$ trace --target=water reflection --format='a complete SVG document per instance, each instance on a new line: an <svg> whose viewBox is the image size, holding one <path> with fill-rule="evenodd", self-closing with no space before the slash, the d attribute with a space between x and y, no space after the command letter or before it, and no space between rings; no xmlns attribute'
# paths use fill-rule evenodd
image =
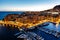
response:
<svg viewBox="0 0 60 40"><path fill-rule="evenodd" d="M45 28L56 31L60 32L60 25L59 25L56 27L57 26L52 23L48 23L50 24L48 26L44 26L44 28Z"/></svg>

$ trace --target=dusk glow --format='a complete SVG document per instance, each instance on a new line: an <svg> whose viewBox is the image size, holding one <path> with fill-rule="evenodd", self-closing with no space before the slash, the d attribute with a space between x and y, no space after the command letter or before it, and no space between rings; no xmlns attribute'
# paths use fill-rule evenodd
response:
<svg viewBox="0 0 60 40"><path fill-rule="evenodd" d="M60 4L60 0L0 0L0 11L40 11L50 9L54 7L55 6Z"/></svg>

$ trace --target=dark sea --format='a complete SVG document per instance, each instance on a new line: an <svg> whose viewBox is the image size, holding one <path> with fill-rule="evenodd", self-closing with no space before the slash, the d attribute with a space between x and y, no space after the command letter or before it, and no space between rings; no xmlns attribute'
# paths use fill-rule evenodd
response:
<svg viewBox="0 0 60 40"><path fill-rule="evenodd" d="M9 28L2 26L0 26L0 40L18 40L16 36L14 34L21 32L17 29L19 28ZM31 32L33 32L40 36L41 36L45 39L43 40L60 40L60 37L58 38L50 34L44 32L36 28L35 29L30 31ZM6 15L11 14L20 14L24 12L6 12L8 11L4 12L3 11L1 12L0 13L0 20L2 20ZM59 31L60 33L60 24L57 29L56 26L51 23L50 22L48 26L43 26L43 28L46 28L52 30Z"/></svg>
<svg viewBox="0 0 60 40"><path fill-rule="evenodd" d="M11 11L0 11L0 19L3 19L6 15L11 14L20 14L24 12L14 11L15 12Z"/></svg>

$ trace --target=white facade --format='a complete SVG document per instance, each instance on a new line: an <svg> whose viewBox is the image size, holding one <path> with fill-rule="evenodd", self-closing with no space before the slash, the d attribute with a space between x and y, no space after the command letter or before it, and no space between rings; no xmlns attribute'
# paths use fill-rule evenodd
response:
<svg viewBox="0 0 60 40"><path fill-rule="evenodd" d="M59 12L47 12L50 13L55 14L59 14Z"/></svg>

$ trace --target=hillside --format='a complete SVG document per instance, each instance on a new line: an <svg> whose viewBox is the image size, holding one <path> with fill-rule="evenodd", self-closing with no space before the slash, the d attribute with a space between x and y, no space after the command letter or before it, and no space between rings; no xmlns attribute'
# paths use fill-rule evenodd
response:
<svg viewBox="0 0 60 40"><path fill-rule="evenodd" d="M43 11L33 12L35 11L27 11L20 14L8 14L4 19L4 21L15 21L25 24L30 24L30 26L32 26L38 24L39 24L50 21L51 22L52 22L60 23L60 5L55 6L53 9L51 9ZM57 21L58 21L59 22L57 22Z"/></svg>

